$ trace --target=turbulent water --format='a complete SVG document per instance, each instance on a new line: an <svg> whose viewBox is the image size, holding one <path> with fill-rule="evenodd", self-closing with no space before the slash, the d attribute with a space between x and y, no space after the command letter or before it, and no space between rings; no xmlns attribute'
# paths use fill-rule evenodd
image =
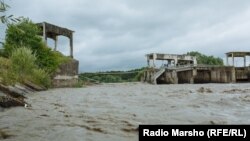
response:
<svg viewBox="0 0 250 141"><path fill-rule="evenodd" d="M47 91L31 94L29 94L27 100L32 106L27 108L22 107L7 109L0 112L0 139L4 137L6 141L14 140L23 141L70 141L134 141L138 140L138 125L141 124L250 124L250 84L207 84L193 85L189 84L177 85L152 85L140 83L124 83L122 84L107 84L90 86L83 88L76 88L54 89Z"/></svg>

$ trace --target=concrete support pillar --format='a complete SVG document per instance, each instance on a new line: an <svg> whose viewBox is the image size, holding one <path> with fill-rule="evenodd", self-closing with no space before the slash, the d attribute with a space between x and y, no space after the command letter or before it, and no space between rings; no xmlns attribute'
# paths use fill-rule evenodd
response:
<svg viewBox="0 0 250 141"><path fill-rule="evenodd" d="M178 76L176 71L173 71L173 75L174 83L172 84L178 84Z"/></svg>
<svg viewBox="0 0 250 141"><path fill-rule="evenodd" d="M247 66L246 61L246 56L244 56L244 67L246 67Z"/></svg>
<svg viewBox="0 0 250 141"><path fill-rule="evenodd" d="M228 55L226 57L226 65L229 66Z"/></svg>
<svg viewBox="0 0 250 141"><path fill-rule="evenodd" d="M73 58L73 33L70 38L70 57Z"/></svg>
<svg viewBox="0 0 250 141"><path fill-rule="evenodd" d="M149 68L150 66L150 60L148 55L147 57L147 64Z"/></svg>
<svg viewBox="0 0 250 141"><path fill-rule="evenodd" d="M193 69L192 71L191 69L191 73L190 84L194 84L194 80L197 75L197 69Z"/></svg>
<svg viewBox="0 0 250 141"><path fill-rule="evenodd" d="M157 57L155 53L153 55L153 67L156 67L155 63L156 57Z"/></svg>
<svg viewBox="0 0 250 141"><path fill-rule="evenodd" d="M196 66L197 65L197 61L196 57L193 57L193 65Z"/></svg>
<svg viewBox="0 0 250 141"><path fill-rule="evenodd" d="M47 46L47 41L46 28L45 21L43 24L43 40L46 44Z"/></svg>
<svg viewBox="0 0 250 141"><path fill-rule="evenodd" d="M167 60L168 62L168 66L172 65L171 64L171 60Z"/></svg>
<svg viewBox="0 0 250 141"><path fill-rule="evenodd" d="M232 71L231 76L231 82L234 83L236 82L236 73L235 68L232 68L232 69L231 73Z"/></svg>
<svg viewBox="0 0 250 141"><path fill-rule="evenodd" d="M178 60L176 59L174 59L174 66L177 66Z"/></svg>
<svg viewBox="0 0 250 141"><path fill-rule="evenodd" d="M56 36L54 40L55 40L54 52L55 51L57 51L58 38L58 36Z"/></svg>
<svg viewBox="0 0 250 141"><path fill-rule="evenodd" d="M234 67L234 54L232 52L232 64Z"/></svg>

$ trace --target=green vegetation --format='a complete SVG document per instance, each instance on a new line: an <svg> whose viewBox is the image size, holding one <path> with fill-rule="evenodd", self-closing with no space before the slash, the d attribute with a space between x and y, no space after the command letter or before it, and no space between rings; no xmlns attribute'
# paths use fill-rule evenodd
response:
<svg viewBox="0 0 250 141"><path fill-rule="evenodd" d="M214 65L223 65L223 60L221 58L217 58L213 56L207 56L198 52L192 51L193 52L188 52L187 55L195 56L197 59L197 63L199 64Z"/></svg>
<svg viewBox="0 0 250 141"><path fill-rule="evenodd" d="M0 83L8 85L12 85L17 83L17 82L21 83L30 82L34 83L34 84L46 87L50 87L51 82L49 73L52 73L58 66L61 62L66 60L63 56L57 53L52 52L42 41L42 40L38 35L39 30L37 26L30 21L26 19L20 21L21 18L16 18L12 15L6 15L5 13L9 7L3 0L0 0L0 23L7 24L8 26L6 33L5 43L1 42L3 45L3 49L0 49Z"/></svg>
<svg viewBox="0 0 250 141"><path fill-rule="evenodd" d="M6 4L3 0L0 0L0 22L5 24L6 23L10 23L12 20L12 22L16 22L20 20L20 18L14 18L13 15L7 15L3 14L10 8L10 6Z"/></svg>
<svg viewBox="0 0 250 141"><path fill-rule="evenodd" d="M140 79L144 72L145 68L139 68L141 69L136 69L128 71L109 71L105 72L87 73L83 73L79 75L79 78L83 81L91 81L95 82L110 83L114 83L129 82L133 82L140 81Z"/></svg>
<svg viewBox="0 0 250 141"><path fill-rule="evenodd" d="M63 55L61 53L52 51L42 40L42 39L39 35L41 32L38 26L31 21L27 19L20 18L16 18L12 15L6 15L5 13L9 7L3 0L0 0L0 23L7 24L7 28L4 43L0 41L3 45L3 49L0 49L0 83L5 83L3 84L9 85L17 83L24 83L28 81L41 86L49 88L51 84L50 78L59 66L61 64L70 60L70 58Z"/></svg>
<svg viewBox="0 0 250 141"><path fill-rule="evenodd" d="M48 74L44 70L39 68L35 63L36 59L36 57L29 48L22 47L21 48L15 49L12 53L9 59L8 59L1 57L0 60L1 68L1 72L0 76L1 78L1 82L7 85L11 85L16 83L17 82L23 83L27 81L33 82L34 83L48 88L50 85L50 78Z"/></svg>
<svg viewBox="0 0 250 141"><path fill-rule="evenodd" d="M38 85L49 88L51 84L50 78L59 66L61 64L70 60L70 58L63 55L61 53L52 51L42 40L42 39L38 34L40 31L36 24L32 23L29 19L25 19L16 23L12 23L8 24L8 29L7 27L5 41L3 46L3 50L0 51L0 65L2 66L0 70L0 82L6 84L14 84L17 82L23 83L27 81L31 82Z"/></svg>
<svg viewBox="0 0 250 141"><path fill-rule="evenodd" d="M42 38L37 34L41 31L40 30L37 25L33 23L29 20L25 19L17 23L13 23L9 25L7 30L6 33L6 37L4 47L4 53L5 57L9 57L14 49L24 46L31 49L33 54L36 54L37 60L36 59L36 64L41 68L45 70L49 73L53 73L58 67L61 63L68 61L70 58L64 56L58 52L55 52L48 48L42 40Z"/></svg>

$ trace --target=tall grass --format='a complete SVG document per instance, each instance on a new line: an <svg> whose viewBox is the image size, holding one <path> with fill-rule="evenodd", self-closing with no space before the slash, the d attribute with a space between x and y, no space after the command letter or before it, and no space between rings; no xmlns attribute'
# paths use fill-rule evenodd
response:
<svg viewBox="0 0 250 141"><path fill-rule="evenodd" d="M36 62L36 55L31 53L33 52L28 48L22 47L15 49L12 53L9 59L1 58L0 59L0 65L4 67L0 67L0 72L1 82L9 85L10 84L14 84L18 82L22 83L26 81L29 81L35 84L46 87L50 87L51 83L50 77L46 71L38 67L35 62Z"/></svg>

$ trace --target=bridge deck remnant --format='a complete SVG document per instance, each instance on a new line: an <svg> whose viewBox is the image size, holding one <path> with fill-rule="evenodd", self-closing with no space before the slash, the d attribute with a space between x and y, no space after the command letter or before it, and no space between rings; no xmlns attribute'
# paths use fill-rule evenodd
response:
<svg viewBox="0 0 250 141"><path fill-rule="evenodd" d="M146 55L148 64L148 70L144 73L143 80L150 83L157 84L168 84L191 83L232 83L243 80L249 81L249 76L246 75L250 71L250 67L245 67L237 68L233 66L223 66L209 65L205 65L197 64L196 58L191 56L185 55L162 54L153 53ZM167 65L163 65L157 68L155 64L156 60L167 60Z"/></svg>

